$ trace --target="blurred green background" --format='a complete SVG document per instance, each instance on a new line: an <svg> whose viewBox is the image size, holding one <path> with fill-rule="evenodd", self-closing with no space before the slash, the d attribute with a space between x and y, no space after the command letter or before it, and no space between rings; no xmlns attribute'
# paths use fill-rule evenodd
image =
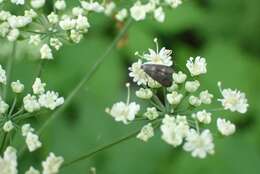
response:
<svg viewBox="0 0 260 174"><path fill-rule="evenodd" d="M111 142L130 133L140 127L142 123L135 123L127 126L116 122L104 112L105 108L120 100L125 100L126 94L125 83L129 81L127 67L138 58L133 55L137 51L142 52L154 47L153 38L157 37L161 45L174 50L174 61L182 67L190 56L204 56L208 62L208 74L201 79L202 89L208 89L217 96L219 95L216 83L222 81L223 87L238 88L247 94L250 106L249 111L246 115L232 114L228 112L219 113L237 123L237 133L233 136L226 138L215 139L216 147L216 154L203 160L195 159L180 148L173 148L162 141L159 133L147 143L143 143L135 139L123 143L103 152L88 160L83 161L61 171L65 174L88 174L91 167L95 167L98 174L205 174L246 174L258 174L260 170L260 90L260 6L260 0L187 0L178 8L174 10L168 10L165 23L158 23L150 18L143 22L134 23L128 31L125 44L122 48L114 49L91 80L77 96L66 110L51 125L42 138L43 148L35 153L26 155L25 159L21 160L19 164L22 170L26 170L33 161L34 166L40 168L40 161L44 159L51 150L58 155L64 156L65 160L71 160L100 146ZM91 27L89 32L81 43L77 45L66 45L62 50L55 54L55 59L45 64L42 77L47 84L47 88L59 91L65 98L112 41L117 32L114 21L102 15L96 14L90 16ZM19 79L27 84L31 83L38 61L30 60L35 57L31 47L26 44L18 44L13 79ZM1 42L1 57L6 58L10 51L10 44ZM38 126L42 124L49 114L31 120ZM76 1L70 1L72 5Z"/></svg>

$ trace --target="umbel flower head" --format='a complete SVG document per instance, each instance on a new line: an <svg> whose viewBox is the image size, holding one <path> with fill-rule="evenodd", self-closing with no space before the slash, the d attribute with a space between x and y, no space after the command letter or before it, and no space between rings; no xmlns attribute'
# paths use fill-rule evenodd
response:
<svg viewBox="0 0 260 174"><path fill-rule="evenodd" d="M208 125L214 124L221 135L225 136L229 136L235 133L236 129L235 124L217 113L212 111L230 110L232 112L236 111L242 114L246 113L248 109L248 105L245 93L236 90L226 89L222 89L220 83L217 84L223 97L215 97L208 89L203 89L203 84L198 80L197 76L201 76L207 74L207 66L206 59L199 56L195 58L188 58L185 71L182 67L182 71L172 67L174 61L171 55L172 51L165 48L159 49L157 39L155 39L156 49L148 49L148 53L140 54L137 51L138 60L131 65L129 69L129 75L133 80L136 85L141 87L135 93L137 97L147 103L143 106L133 101L130 102L130 89L128 84L128 96L127 102L119 102L113 105L111 109L106 110L116 121L120 121L126 124L130 124L131 122L141 120L146 121L139 134L137 134L137 138L145 142L154 136L155 131L160 131L162 140L166 143L174 147L182 146L184 151L190 152L193 157L204 158L208 155L214 154L215 150L214 139L212 131ZM210 107L213 102L215 103L220 100L221 108L214 108ZM166 73L167 69L172 69L172 74ZM165 79L171 85L165 85ZM143 67L150 67L149 72ZM174 4L175 1L167 2Z"/></svg>

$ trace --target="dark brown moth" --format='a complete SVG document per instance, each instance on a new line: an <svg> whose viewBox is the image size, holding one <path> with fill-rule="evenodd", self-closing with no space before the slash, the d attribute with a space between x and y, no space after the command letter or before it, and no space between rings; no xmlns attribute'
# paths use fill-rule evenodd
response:
<svg viewBox="0 0 260 174"><path fill-rule="evenodd" d="M172 75L174 71L173 68L169 67L169 66L154 64L143 64L141 67L152 79L160 83L162 86L169 87L172 85Z"/></svg>

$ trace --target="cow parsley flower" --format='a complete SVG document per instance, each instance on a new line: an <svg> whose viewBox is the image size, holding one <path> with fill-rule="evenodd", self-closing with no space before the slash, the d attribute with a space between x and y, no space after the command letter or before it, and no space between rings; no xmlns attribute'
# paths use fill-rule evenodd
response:
<svg viewBox="0 0 260 174"><path fill-rule="evenodd" d="M207 67L206 69L207 64L205 58L203 58L198 56L198 57L195 58L195 61L193 57L192 57L187 61L186 65L192 76L197 76L201 74L205 74L207 71Z"/></svg>
<svg viewBox="0 0 260 174"><path fill-rule="evenodd" d="M104 7L100 4L97 2L89 1L91 2L81 1L81 5L85 10L89 11L93 11L99 13L104 11Z"/></svg>
<svg viewBox="0 0 260 174"><path fill-rule="evenodd" d="M42 146L42 144L39 140L39 136L38 135L31 132L29 132L26 137L26 143L28 148L30 152L32 152L36 150Z"/></svg>
<svg viewBox="0 0 260 174"><path fill-rule="evenodd" d="M219 131L222 135L228 136L234 134L236 130L236 129L235 125L228 120L220 118L218 118L217 121L217 127Z"/></svg>
<svg viewBox="0 0 260 174"><path fill-rule="evenodd" d="M41 40L40 35L38 34L34 35L30 35L29 42L29 44L34 44L32 45L38 46L40 44Z"/></svg>
<svg viewBox="0 0 260 174"><path fill-rule="evenodd" d="M148 118L150 120L154 120L159 117L159 114L156 108L154 107L148 107L146 110L145 114L144 112L144 117Z"/></svg>
<svg viewBox="0 0 260 174"><path fill-rule="evenodd" d="M25 0L11 0L11 3L18 5L24 5L25 4Z"/></svg>
<svg viewBox="0 0 260 174"><path fill-rule="evenodd" d="M172 7L172 8L176 8L180 5L182 4L182 0L166 0L164 1Z"/></svg>
<svg viewBox="0 0 260 174"><path fill-rule="evenodd" d="M24 124L21 129L22 133L22 136L27 136L31 131L31 133L35 131L34 130L31 126L30 124Z"/></svg>
<svg viewBox="0 0 260 174"><path fill-rule="evenodd" d="M58 173L61 166L64 161L63 157L57 156L59 157L55 156L55 154L54 153L50 153L46 160L47 161L42 162L43 172L43 174L56 174Z"/></svg>
<svg viewBox="0 0 260 174"><path fill-rule="evenodd" d="M115 16L115 18L119 21L124 21L124 18L125 20L128 14L127 10L124 8L120 10Z"/></svg>
<svg viewBox="0 0 260 174"><path fill-rule="evenodd" d="M212 98L214 97L212 93L211 95L208 91L209 90L205 90L205 91L200 92L200 96L199 94L201 102L204 104L211 104L212 102Z"/></svg>
<svg viewBox="0 0 260 174"><path fill-rule="evenodd" d="M24 108L27 112L31 112L38 111L40 108L40 104L39 104L37 99L36 96L30 94L26 95L23 99L23 102Z"/></svg>
<svg viewBox="0 0 260 174"><path fill-rule="evenodd" d="M191 128L186 137L186 141L183 147L185 151L190 152L192 152L191 153L193 157L204 158L208 155L206 154L214 154L214 149L213 138L211 133L208 129L204 130L203 131L201 134L196 131L197 130L192 129Z"/></svg>
<svg viewBox="0 0 260 174"><path fill-rule="evenodd" d="M180 84L185 82L187 78L187 75L185 74L181 71L177 72L179 73L174 73L173 72L172 77L175 83Z"/></svg>
<svg viewBox="0 0 260 174"><path fill-rule="evenodd" d="M132 77L133 77L133 81L137 83L139 85L145 84L144 85L147 83L147 76L146 74L141 67L142 65L142 61L139 59L137 62L133 63L131 67L129 69L130 71L129 76Z"/></svg>
<svg viewBox="0 0 260 174"><path fill-rule="evenodd" d="M45 0L31 0L31 3L30 3L33 8L38 9L44 6L45 4Z"/></svg>
<svg viewBox="0 0 260 174"><path fill-rule="evenodd" d="M58 50L61 48L63 44L62 43L59 39L55 38L50 38L50 46L54 47L57 51Z"/></svg>
<svg viewBox="0 0 260 174"><path fill-rule="evenodd" d="M137 91L136 92L136 96L142 99L148 99L152 98L153 94L151 90L147 88L146 89L142 88L141 88Z"/></svg>
<svg viewBox="0 0 260 174"><path fill-rule="evenodd" d="M134 20L139 21L144 20L146 17L146 10L144 5L142 5L140 1L137 1L130 9L131 16Z"/></svg>
<svg viewBox="0 0 260 174"><path fill-rule="evenodd" d="M42 83L41 79L40 78L36 78L32 87L34 95L35 94L42 94L46 91L45 90L46 83Z"/></svg>
<svg viewBox="0 0 260 174"><path fill-rule="evenodd" d="M220 101L223 106L225 110L229 110L233 112L238 111L236 112L242 113L246 113L247 111L248 106L249 106L247 102L247 97L246 99L245 93L241 92L237 90L233 90L229 88L229 89L220 90L223 97L223 99L218 99L218 101Z"/></svg>
<svg viewBox="0 0 260 174"><path fill-rule="evenodd" d="M5 84L6 84L6 79L7 81L6 75L6 71L3 69L1 65L0 66L0 83Z"/></svg>
<svg viewBox="0 0 260 174"><path fill-rule="evenodd" d="M59 94L57 92L51 91L46 91L48 92L44 93L39 96L39 100L38 101L41 107L43 107L53 110L57 107L63 104L64 103L64 99L63 97L59 97Z"/></svg>
<svg viewBox="0 0 260 174"><path fill-rule="evenodd" d="M190 93L196 92L200 86L200 84L198 80L194 80L196 81L188 81L185 83L185 87L186 91L188 91Z"/></svg>
<svg viewBox="0 0 260 174"><path fill-rule="evenodd" d="M148 124L144 126L143 127L140 132L137 136L137 138L145 142L147 142L150 138L154 136L154 128L153 128L151 123Z"/></svg>
<svg viewBox="0 0 260 174"><path fill-rule="evenodd" d="M167 95L167 99L170 104L175 105L179 104L181 101L183 97L183 95L178 93L179 92L173 91L172 93L168 94Z"/></svg>
<svg viewBox="0 0 260 174"><path fill-rule="evenodd" d="M66 8L66 2L63 0L58 0L54 3L54 7L58 10L65 10Z"/></svg>
<svg viewBox="0 0 260 174"><path fill-rule="evenodd" d="M202 102L201 101L199 97L194 96L190 96L189 99L189 104L196 107L200 106Z"/></svg>
<svg viewBox="0 0 260 174"><path fill-rule="evenodd" d="M1 174L16 174L18 173L17 168L17 154L16 149L10 146L8 147L7 147L2 158L0 155L0 164Z"/></svg>
<svg viewBox="0 0 260 174"><path fill-rule="evenodd" d="M212 114L208 112L205 111L207 110L201 110L203 111L198 111L198 112L193 114L192 117L196 119L200 122L206 124L210 124L211 122L211 116Z"/></svg>
<svg viewBox="0 0 260 174"><path fill-rule="evenodd" d="M13 121L8 120L10 121L5 122L4 127L3 125L3 130L6 132L11 132L9 131L13 130L14 126L12 122Z"/></svg>
<svg viewBox="0 0 260 174"><path fill-rule="evenodd" d="M40 51L41 55L41 59L53 59L53 56L52 51L48 44L44 44L41 48Z"/></svg>
<svg viewBox="0 0 260 174"><path fill-rule="evenodd" d="M165 21L165 14L162 7L158 7L158 8L154 10L154 17L157 21L161 23Z"/></svg>
<svg viewBox="0 0 260 174"><path fill-rule="evenodd" d="M25 174L40 174L40 172L33 167L31 166L28 171L25 172Z"/></svg>
<svg viewBox="0 0 260 174"><path fill-rule="evenodd" d="M19 93L23 92L24 88L24 85L18 80L16 81L11 83L11 87L13 92L15 93Z"/></svg>

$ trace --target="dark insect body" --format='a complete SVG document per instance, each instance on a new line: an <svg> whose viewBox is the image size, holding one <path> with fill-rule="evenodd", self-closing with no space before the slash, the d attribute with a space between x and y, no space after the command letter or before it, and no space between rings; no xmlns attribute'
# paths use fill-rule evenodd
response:
<svg viewBox="0 0 260 174"><path fill-rule="evenodd" d="M169 67L169 66L154 64L143 64L141 67L144 71L146 73L154 80L161 84L161 85L166 87L170 87L172 84L173 78L172 80L172 75L174 71L173 68Z"/></svg>

